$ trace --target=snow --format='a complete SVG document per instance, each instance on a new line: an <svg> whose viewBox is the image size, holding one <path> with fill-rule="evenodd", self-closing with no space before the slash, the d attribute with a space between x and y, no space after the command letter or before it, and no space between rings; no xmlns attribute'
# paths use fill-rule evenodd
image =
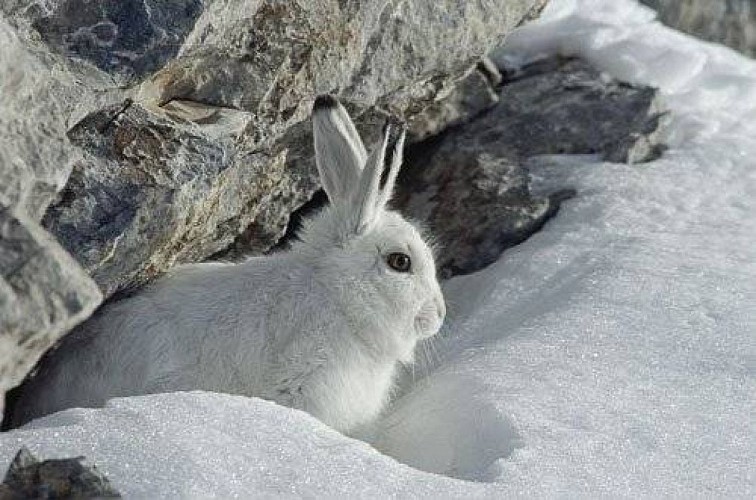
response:
<svg viewBox="0 0 756 500"><path fill-rule="evenodd" d="M3 459L10 457L24 443L34 453L47 457L86 455L126 498L249 498L252 493L256 497L359 496L407 495L411 492L430 494L455 490L451 480L429 481L421 473L379 454L362 442L346 438L303 412L287 409L263 400L209 393L191 392L117 399L111 401L104 410L71 410L38 420L3 437L1 447ZM460 496L464 488L458 486L457 491Z"/></svg>
<svg viewBox="0 0 756 500"><path fill-rule="evenodd" d="M667 141L672 146L661 159L641 167L602 163L591 157L545 157L532 161L533 188L540 191L571 185L579 192L542 231L481 272L446 282L450 321L414 373L408 375L403 394L373 439L376 448L336 433L305 414L256 399L205 393L183 393L112 400L104 410L68 410L0 436L0 469L4 469L22 443L44 458L85 455L129 498L262 496L362 497L630 496L718 496L750 498L756 496L756 145L756 63L725 48L701 42L658 24L649 10L630 0L552 0L542 18L511 37L496 57L516 61L556 52L583 56L614 77L658 86L671 113Z"/></svg>

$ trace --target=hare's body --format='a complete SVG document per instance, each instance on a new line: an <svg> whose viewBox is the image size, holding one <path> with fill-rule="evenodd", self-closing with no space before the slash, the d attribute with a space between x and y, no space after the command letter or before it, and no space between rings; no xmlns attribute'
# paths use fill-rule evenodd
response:
<svg viewBox="0 0 756 500"><path fill-rule="evenodd" d="M381 410L393 379L397 359L389 353L372 353L360 344L329 294L313 275L312 269L288 253L274 257L256 258L242 264L200 264L180 267L141 294L107 306L66 341L25 389L28 401L20 400L18 418L22 421L72 406L101 407L107 399L119 396L197 389L258 396L310 412L336 428L349 428L349 423L370 421ZM313 399L308 397L319 390L330 397ZM281 274L281 265L289 271ZM240 308L239 297L245 298Z"/></svg>
<svg viewBox="0 0 756 500"><path fill-rule="evenodd" d="M258 396L306 411L344 433L355 431L378 416L388 399L398 364L411 362L416 341L437 333L445 313L432 256L417 230L397 213L384 209L400 162L401 138L395 149L386 187L378 187L389 131L379 152L368 159L345 110L332 99L324 99L316 109L314 121L318 167L332 204L305 222L298 239L289 251L236 264L201 264L181 266L134 296L107 305L69 336L41 366L38 375L25 383L12 420L16 424L72 406L100 406L111 397L196 389Z"/></svg>

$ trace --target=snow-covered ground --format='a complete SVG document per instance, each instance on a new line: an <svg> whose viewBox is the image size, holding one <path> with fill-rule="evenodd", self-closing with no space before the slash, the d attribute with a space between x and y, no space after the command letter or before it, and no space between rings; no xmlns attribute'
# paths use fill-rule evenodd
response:
<svg viewBox="0 0 756 500"><path fill-rule="evenodd" d="M574 186L579 192L542 231L479 274L452 279L446 286L451 320L415 374L416 380L383 423L375 447L415 467L404 465L361 442L341 436L306 415L256 399L201 393L161 395L115 400L104 410L70 410L0 436L0 469L4 469L21 443L43 457L84 455L130 497L382 496L707 496L756 497L756 62L723 48L688 38L653 21L652 13L632 0L552 0L542 19L511 38L501 58L527 57L556 52L581 55L614 76L660 87L671 116L668 143L672 146L660 160L641 166L600 163L590 158L546 157L533 162L534 189Z"/></svg>

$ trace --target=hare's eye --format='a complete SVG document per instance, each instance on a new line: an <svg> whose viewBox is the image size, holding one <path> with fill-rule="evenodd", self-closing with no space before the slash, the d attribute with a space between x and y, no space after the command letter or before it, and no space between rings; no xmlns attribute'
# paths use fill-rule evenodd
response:
<svg viewBox="0 0 756 500"><path fill-rule="evenodd" d="M399 272L409 272L411 267L411 260L409 256L403 253L397 252L388 255L386 260L388 265L393 269Z"/></svg>

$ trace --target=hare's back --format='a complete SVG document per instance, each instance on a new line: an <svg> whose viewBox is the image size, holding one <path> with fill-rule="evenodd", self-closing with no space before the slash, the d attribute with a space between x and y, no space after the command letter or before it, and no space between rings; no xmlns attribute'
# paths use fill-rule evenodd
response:
<svg viewBox="0 0 756 500"><path fill-rule="evenodd" d="M18 424L65 408L102 406L109 398L158 392L197 389L233 391L231 385L248 383L249 373L244 382L229 379L229 364L242 353L247 361L258 358L262 350L266 318L264 313L275 295L265 289L275 285L273 259L265 258L253 262L253 266L225 264L202 264L183 266L129 297L104 305L92 317L66 336L57 349L47 355L40 364L37 375L24 384L13 421Z"/></svg>

